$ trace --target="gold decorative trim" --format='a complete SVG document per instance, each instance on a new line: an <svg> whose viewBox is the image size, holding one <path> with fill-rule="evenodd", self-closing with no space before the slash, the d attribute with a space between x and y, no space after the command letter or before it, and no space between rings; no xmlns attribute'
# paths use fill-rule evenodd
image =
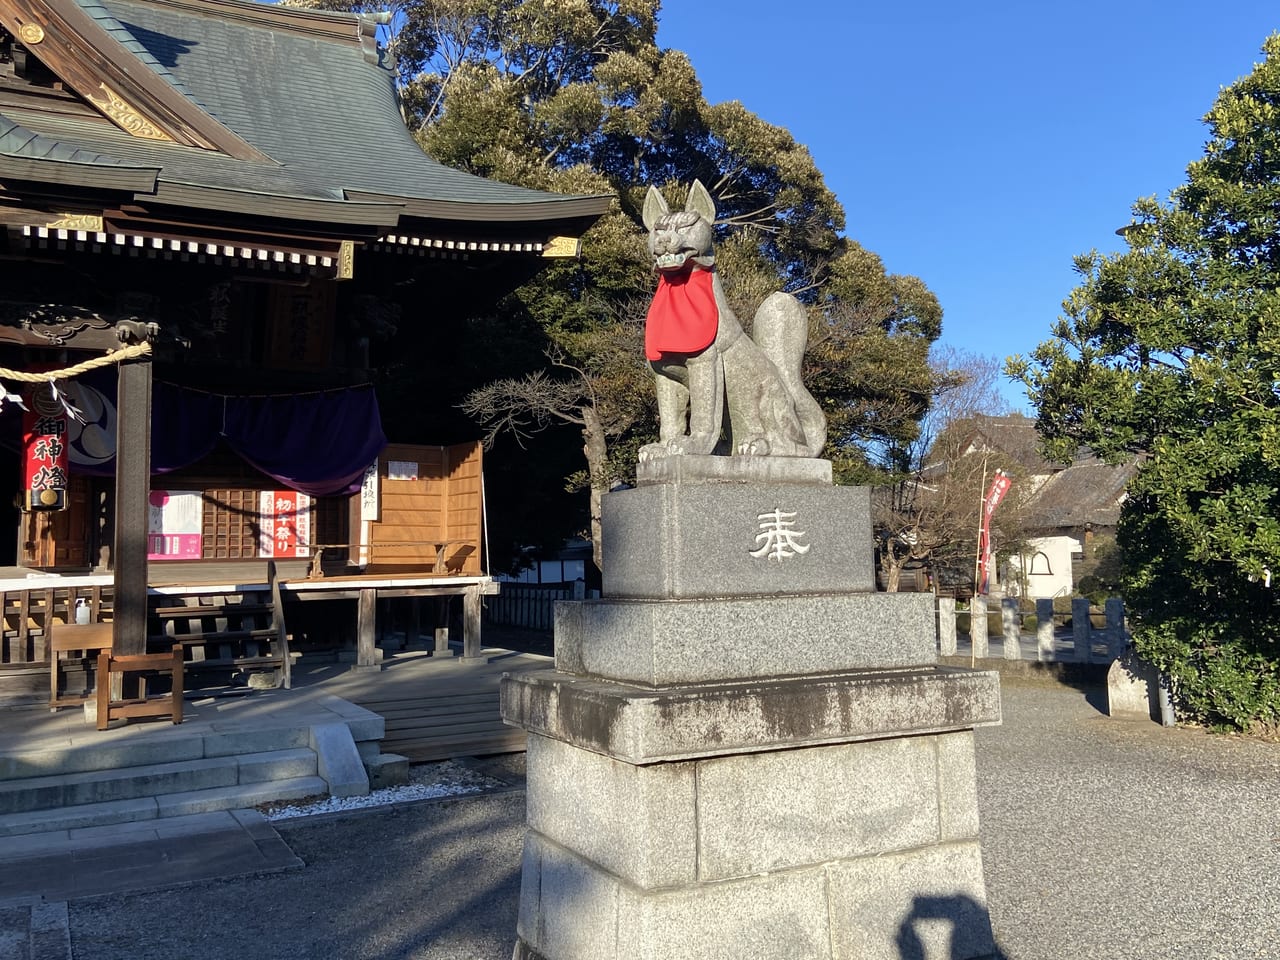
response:
<svg viewBox="0 0 1280 960"><path fill-rule="evenodd" d="M45 226L50 229L64 229L99 233L104 231L104 218L100 215L63 213L57 220L52 221Z"/></svg>
<svg viewBox="0 0 1280 960"><path fill-rule="evenodd" d="M354 274L354 241L342 241L340 245L337 269L337 280L347 280L352 278Z"/></svg>
<svg viewBox="0 0 1280 960"><path fill-rule="evenodd" d="M27 23L20 26L18 32L19 39L25 44L29 46L37 45L42 42L45 36L45 32L41 26L35 23Z"/></svg>
<svg viewBox="0 0 1280 960"><path fill-rule="evenodd" d="M173 142L173 138L148 120L137 110L121 98L104 83L100 83L99 88L103 92L102 96L91 95L89 100L113 122L126 132L135 137L159 141Z"/></svg>
<svg viewBox="0 0 1280 960"><path fill-rule="evenodd" d="M557 236L549 239L543 246L542 254L543 258L575 258L581 256L581 238L565 236Z"/></svg>

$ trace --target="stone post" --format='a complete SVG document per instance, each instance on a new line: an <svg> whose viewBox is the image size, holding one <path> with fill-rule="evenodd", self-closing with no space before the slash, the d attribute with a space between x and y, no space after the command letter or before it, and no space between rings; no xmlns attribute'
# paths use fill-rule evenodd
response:
<svg viewBox="0 0 1280 960"><path fill-rule="evenodd" d="M975 595L970 599L970 638L973 658L980 660L988 658L988 633L987 600L985 596Z"/></svg>
<svg viewBox="0 0 1280 960"><path fill-rule="evenodd" d="M1127 637L1125 628L1123 599L1113 596L1105 601L1105 610L1108 652L1111 659L1115 659L1121 656L1127 643Z"/></svg>
<svg viewBox="0 0 1280 960"><path fill-rule="evenodd" d="M1055 660L1054 623L1054 604L1052 599L1046 598L1036 599L1037 634L1037 655L1040 662Z"/></svg>
<svg viewBox="0 0 1280 960"><path fill-rule="evenodd" d="M1020 638L1021 632L1021 620L1020 603L1017 598L1003 598L1001 602L1001 616L1003 640L1003 655L1005 660L1021 660Z"/></svg>
<svg viewBox="0 0 1280 960"><path fill-rule="evenodd" d="M957 632L955 614L955 598L937 597L937 615L939 647L941 656L955 656L957 652Z"/></svg>
<svg viewBox="0 0 1280 960"><path fill-rule="evenodd" d="M870 497L867 488L834 487L825 460L685 456L639 463L637 488L606 494L602 515L604 568L602 599L556 604L555 670L506 675L502 688L503 717L528 731L527 816L515 960L665 960L898 957L905 941L924 956L974 960L997 953L986 907L978 828L973 728L1000 721L998 674L938 668L934 596L876 593L870 546Z"/></svg>
<svg viewBox="0 0 1280 960"><path fill-rule="evenodd" d="M1090 603L1087 598L1076 597L1072 599L1072 627L1074 651L1074 659L1079 662L1089 662L1091 658L1091 636Z"/></svg>

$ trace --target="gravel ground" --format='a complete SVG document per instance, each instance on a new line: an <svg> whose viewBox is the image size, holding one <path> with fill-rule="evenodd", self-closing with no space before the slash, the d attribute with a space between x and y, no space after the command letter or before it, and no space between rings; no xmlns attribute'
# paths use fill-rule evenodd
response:
<svg viewBox="0 0 1280 960"><path fill-rule="evenodd" d="M1244 960L1280 960L1280 745L1107 719L1097 710L1098 694L1036 681L1005 681L1005 726L977 732L979 791L989 901L998 940L1010 960ZM301 958L367 960L509 960L514 935L523 815L522 756L475 763L470 769L504 784L503 792L277 822L277 829L307 867L285 873L220 881L152 893L104 897L69 904L75 960L175 960Z"/></svg>
<svg viewBox="0 0 1280 960"><path fill-rule="evenodd" d="M1280 958L1280 745L1183 729L1165 730L1154 724L1111 720L1100 713L1102 693L1004 680L1005 725L977 732L980 810L989 902L998 939L1012 960L1087 957L1093 960L1128 960Z"/></svg>
<svg viewBox="0 0 1280 960"><path fill-rule="evenodd" d="M484 774L472 764L455 760L413 765L410 769L409 782L403 785L372 790L368 795L342 798L328 796L284 802L260 804L257 808L269 821L277 821L314 817L325 814L339 814L354 810L403 804L416 801L489 792L507 787L506 782Z"/></svg>

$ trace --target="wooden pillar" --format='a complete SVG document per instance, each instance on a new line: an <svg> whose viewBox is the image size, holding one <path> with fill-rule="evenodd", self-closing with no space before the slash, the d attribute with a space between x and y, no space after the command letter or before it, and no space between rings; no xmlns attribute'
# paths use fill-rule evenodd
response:
<svg viewBox="0 0 1280 960"><path fill-rule="evenodd" d="M360 669L376 667L375 652L377 593L374 588L364 588L359 591L357 625L357 651L356 668Z"/></svg>
<svg viewBox="0 0 1280 960"><path fill-rule="evenodd" d="M465 588L463 599L463 659L481 657L481 626L482 596L480 586L474 584Z"/></svg>
<svg viewBox="0 0 1280 960"><path fill-rule="evenodd" d="M114 547L114 652L116 656L146 654L147 604L147 543L151 457L152 363L145 357L118 365Z"/></svg>

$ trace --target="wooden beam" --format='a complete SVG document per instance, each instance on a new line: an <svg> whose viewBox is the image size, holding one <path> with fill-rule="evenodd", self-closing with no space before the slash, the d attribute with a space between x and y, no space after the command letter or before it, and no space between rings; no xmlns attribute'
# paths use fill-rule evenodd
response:
<svg viewBox="0 0 1280 960"><path fill-rule="evenodd" d="M119 364L116 436L117 445L115 507L114 581L114 650L116 655L146 654L147 612L147 539L150 489L152 370L150 359L145 357Z"/></svg>

